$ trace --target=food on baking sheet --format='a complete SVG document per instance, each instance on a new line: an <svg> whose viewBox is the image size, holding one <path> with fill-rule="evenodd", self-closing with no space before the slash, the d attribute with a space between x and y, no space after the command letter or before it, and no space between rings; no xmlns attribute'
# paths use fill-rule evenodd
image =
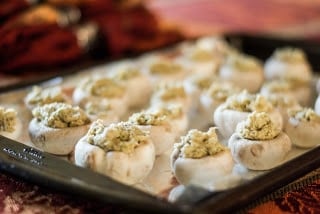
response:
<svg viewBox="0 0 320 214"><path fill-rule="evenodd" d="M229 82L219 81L214 81L209 88L201 93L200 98L200 106L199 111L200 115L204 118L212 118L214 112L218 106L225 102L227 98L233 95L241 92L240 88L236 87L236 86Z"/></svg>
<svg viewBox="0 0 320 214"><path fill-rule="evenodd" d="M192 102L191 97L187 94L183 85L180 81L175 83L163 83L159 85L158 86L155 90L151 97L150 104L150 106L154 106L166 104L178 104L183 106L183 108L184 112L189 113L192 109Z"/></svg>
<svg viewBox="0 0 320 214"><path fill-rule="evenodd" d="M264 79L264 75L262 63L258 59L254 57L243 54L234 54L229 56L220 68L218 74L221 79L232 82L235 86L248 91L251 93L258 92L258 91L263 83Z"/></svg>
<svg viewBox="0 0 320 214"><path fill-rule="evenodd" d="M32 112L33 118L30 122L28 129L31 142L37 147L43 151L58 155L65 155L69 154L74 150L74 146L77 142L87 131L91 122L85 112L77 106L73 106L69 104L61 103L52 103L34 108Z"/></svg>
<svg viewBox="0 0 320 214"><path fill-rule="evenodd" d="M128 95L125 86L117 81L111 78L106 77L96 78L93 77L86 79L75 88L73 94L73 102L81 107L85 106L87 102L91 102L98 103L103 100L107 100L115 111L115 114L120 118L127 113L128 105Z"/></svg>
<svg viewBox="0 0 320 214"><path fill-rule="evenodd" d="M301 106L298 102L296 98L291 96L286 96L279 94L271 94L266 96L267 100L272 103L273 106L277 109L278 109L282 116L283 120L283 128L284 128L288 120L288 110L297 109L301 108Z"/></svg>
<svg viewBox="0 0 320 214"><path fill-rule="evenodd" d="M206 133L195 129L190 130L186 135L182 137L180 142L174 144L174 149L171 155L171 167L174 174L179 183L185 185L191 184L203 186L207 188L214 185L215 181L219 180L223 177L231 173L233 168L234 164L231 154L228 148L220 143L217 136L215 127L211 127Z"/></svg>
<svg viewBox="0 0 320 214"><path fill-rule="evenodd" d="M286 134L280 130L278 125L274 124L270 116L265 112L252 112L245 121L240 122L237 127L236 131L230 138L228 142L228 147L229 147L233 157L236 162L241 164L247 168L253 170L267 170L275 167L281 164L285 159L291 148L291 141L287 134Z"/></svg>
<svg viewBox="0 0 320 214"><path fill-rule="evenodd" d="M311 85L306 83L298 80L280 79L275 79L277 80L266 81L262 86L260 90L260 94L267 96L274 94L286 97L292 97L296 99L301 105L306 106L310 106L312 101L312 90L310 86Z"/></svg>
<svg viewBox="0 0 320 214"><path fill-rule="evenodd" d="M283 121L280 112L275 108L273 106L265 97L259 94L251 94L244 90L244 91L233 95L228 98L224 103L217 107L213 115L213 119L214 123L218 128L219 132L221 133L223 137L227 139L233 134L236 129L237 124L246 119L251 113L255 111L260 112L266 112L270 117L274 124L281 130L283 127Z"/></svg>
<svg viewBox="0 0 320 214"><path fill-rule="evenodd" d="M165 152L173 147L174 141L176 137L176 133L174 133L174 129L171 126L169 122L169 117L164 114L161 113L163 112L154 112L140 111L142 112L135 113L129 117L128 122L133 124L137 126L141 129L149 133L150 138L152 143L154 144L155 150L156 155L159 155Z"/></svg>
<svg viewBox="0 0 320 214"><path fill-rule="evenodd" d="M157 196L168 198L168 194L172 195L182 186L190 184L199 185L211 191L227 189L253 178L317 145L314 139L319 139L313 120L301 121L288 113L300 110L304 106L309 107L314 106L315 112L320 113L320 97L316 103L313 94L316 90L308 75L310 68L302 51L294 48L278 49L269 60L274 59L286 69L272 75L263 71L263 63L255 58L234 49L223 39L213 36L183 42L172 48L148 53L132 59L126 59L93 67L71 76L66 76L57 86L35 87L29 91L24 91L18 105L23 105L18 113L20 121L29 121L29 131L15 138L54 154L61 155L80 166L86 167ZM0 101L11 107L17 107L9 102L7 97L0 97ZM295 137L301 127L308 128L301 136ZM296 113L301 116L308 118L312 113ZM35 119L30 113L34 107ZM295 146L291 148L288 136Z"/></svg>
<svg viewBox="0 0 320 214"><path fill-rule="evenodd" d="M16 139L21 133L22 131L22 121L19 119L17 114L18 114L17 110L13 108L8 108L0 106L0 135L2 135L8 138Z"/></svg>
<svg viewBox="0 0 320 214"><path fill-rule="evenodd" d="M227 43L223 38L216 36L208 37L210 36L206 37L200 38L193 42L188 42L182 43L179 47L178 45L178 50L180 50L180 56L178 56L176 60L184 64L194 73L202 75L208 76L216 74L220 66L224 61L227 56L237 51Z"/></svg>
<svg viewBox="0 0 320 214"><path fill-rule="evenodd" d="M200 102L200 97L201 93L209 88L213 81L217 81L217 76L213 75L206 75L194 74L189 76L183 81L183 85L186 92L191 99L192 101L191 112L195 113L193 114L198 114Z"/></svg>
<svg viewBox="0 0 320 214"><path fill-rule="evenodd" d="M31 110L36 107L55 102L60 102L71 103L71 99L69 98L67 94L60 86L56 86L47 88L42 88L39 86L34 86L30 92L26 96L24 101L27 107Z"/></svg>
<svg viewBox="0 0 320 214"><path fill-rule="evenodd" d="M125 85L128 96L131 99L128 99L128 104L129 108L141 108L148 104L152 91L152 87L151 82L147 75L141 72L140 68L132 62L126 62L116 66L110 70L110 77L116 80L121 82Z"/></svg>
<svg viewBox="0 0 320 214"><path fill-rule="evenodd" d="M166 56L153 54L154 55L147 56L141 60L141 64L142 72L149 76L153 84L156 84L160 82L170 82L181 81L189 74L189 70L182 64Z"/></svg>
<svg viewBox="0 0 320 214"><path fill-rule="evenodd" d="M264 70L265 76L267 80L276 79L282 79L297 80L302 81L306 83L310 83L312 76L312 72L311 67L305 54L303 50L298 48L292 47L283 47L275 50L273 54L267 59L264 66Z"/></svg>
<svg viewBox="0 0 320 214"><path fill-rule="evenodd" d="M74 155L76 165L89 168L95 171L111 177L119 181L130 185L135 184L141 181L149 174L153 167L155 159L155 149L148 133L142 130L137 126L132 123L120 122L105 126L102 121L98 120L93 122L89 130L85 136L79 140L75 147Z"/></svg>
<svg viewBox="0 0 320 214"><path fill-rule="evenodd" d="M289 110L289 118L287 124L286 122L285 131L288 135L295 146L303 148L311 148L316 146L320 144L320 117L313 109L309 108L301 108L297 110Z"/></svg>
<svg viewBox="0 0 320 214"><path fill-rule="evenodd" d="M115 106L112 106L109 102L108 100L103 100L99 101L97 100L94 100L86 102L83 108L87 115L90 119L92 121L94 121L98 119L102 120L105 125L108 125L112 123L119 122L120 120L119 115L117 115L115 108Z"/></svg>
<svg viewBox="0 0 320 214"><path fill-rule="evenodd" d="M157 115L165 115L168 119L168 123L170 124L176 139L185 134L186 133L189 126L189 121L188 116L183 110L183 109L182 105L176 104L162 104L164 105L151 106L147 111Z"/></svg>

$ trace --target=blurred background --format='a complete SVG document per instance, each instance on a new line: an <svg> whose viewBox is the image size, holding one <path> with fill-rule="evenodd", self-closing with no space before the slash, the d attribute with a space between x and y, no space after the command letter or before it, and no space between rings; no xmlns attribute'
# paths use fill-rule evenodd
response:
<svg viewBox="0 0 320 214"><path fill-rule="evenodd" d="M222 1L216 0L177 0L173 1L167 0L149 0L148 4L165 22L178 24L187 35L193 35L219 33L232 32L244 32L258 34L268 34L280 36L288 38L313 37L318 35L320 31L320 1L314 0L306 0L302 1L296 0L262 0L258 1L250 0L226 0Z"/></svg>
<svg viewBox="0 0 320 214"><path fill-rule="evenodd" d="M0 73L10 74L21 73L26 71L41 72L65 68L71 65L80 64L89 58L115 58L140 53L174 43L188 37L212 34L237 33L245 33L269 35L274 35L289 38L317 38L320 31L320 1L308 0L303 1L291 0L264 0L260 1L244 0L174 0L57 0L1 0L0 5Z"/></svg>

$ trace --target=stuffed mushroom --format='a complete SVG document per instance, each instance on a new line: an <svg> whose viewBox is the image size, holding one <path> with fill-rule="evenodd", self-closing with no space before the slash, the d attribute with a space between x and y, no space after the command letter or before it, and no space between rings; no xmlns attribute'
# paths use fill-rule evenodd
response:
<svg viewBox="0 0 320 214"><path fill-rule="evenodd" d="M69 104L61 103L52 103L37 107L32 111L33 119L30 121L28 130L31 141L35 146L42 150L52 154L61 155L68 155L74 150L74 146L81 137L84 136L89 128L91 122L89 118L84 111L77 106L73 106Z"/></svg>
<svg viewBox="0 0 320 214"><path fill-rule="evenodd" d="M302 108L289 111L289 118L287 122L285 127L285 131L291 139L292 143L296 146L302 148L311 148L316 146L320 144L319 140L320 138L320 117L313 109L309 108Z"/></svg>
<svg viewBox="0 0 320 214"><path fill-rule="evenodd" d="M124 85L111 78L105 77L100 78L96 78L92 77L92 78L87 79L80 83L75 89L73 93L73 102L83 108L88 102L93 102L98 103L103 100L107 100L110 104L112 108L116 110L117 116L121 118L127 113L128 105L128 95Z"/></svg>
<svg viewBox="0 0 320 214"><path fill-rule="evenodd" d="M247 119L238 124L236 131L230 138L228 142L228 146L235 161L247 168L253 170L268 170L282 164L291 149L291 141L287 134L282 131L278 126L274 124L270 116L265 112L254 112L249 115Z"/></svg>
<svg viewBox="0 0 320 214"><path fill-rule="evenodd" d="M137 126L141 129L148 132L153 143L155 148L155 151L156 155L160 155L168 150L173 147L174 141L176 136L173 129L170 124L168 116L165 115L160 112L154 112L140 111L142 112L135 113L129 117L128 122L133 124Z"/></svg>
<svg viewBox="0 0 320 214"><path fill-rule="evenodd" d="M299 80L310 84L312 77L312 72L310 64L305 53L302 49L290 47L282 47L284 48L279 48L275 50L273 54L266 60L264 67L264 73L267 80L278 79L290 79Z"/></svg>
<svg viewBox="0 0 320 214"><path fill-rule="evenodd" d="M76 165L83 167L89 168L95 171L110 177L118 181L129 185L133 185L138 183L148 176L153 167L155 159L155 149L148 133L142 130L137 126L131 123L121 122L108 125L110 126L105 126L102 121L98 120L93 123L85 136L79 140L75 147L74 157Z"/></svg>
<svg viewBox="0 0 320 214"><path fill-rule="evenodd" d="M229 56L221 67L219 71L219 77L223 80L232 82L236 86L242 89L244 89L252 93L257 92L260 88L263 83L264 79L263 67L261 62L255 57L242 54L235 54Z"/></svg>
<svg viewBox="0 0 320 214"><path fill-rule="evenodd" d="M216 132L216 128L212 127L206 133L195 129L190 130L185 136L181 137L181 141L174 144L174 149L171 155L171 167L174 174L180 184L186 185L190 184L197 185L207 188L214 185L215 182L220 180L223 177L231 174L234 164L231 154L228 148L219 142Z"/></svg>
<svg viewBox="0 0 320 214"><path fill-rule="evenodd" d="M0 107L0 135L2 135L8 138L15 139L21 134L22 130L22 121L18 118L16 109L10 108Z"/></svg>
<svg viewBox="0 0 320 214"><path fill-rule="evenodd" d="M247 119L250 114L255 111L261 112L265 112L270 115L271 119L277 127L281 130L283 127L283 120L281 115L278 109L274 108L272 104L263 96L259 94L251 94L246 91L242 91L241 93L235 94L229 97L224 103L217 107L213 115L213 119L215 124L218 128L219 131L225 139L228 139L234 132L236 130L237 124Z"/></svg>

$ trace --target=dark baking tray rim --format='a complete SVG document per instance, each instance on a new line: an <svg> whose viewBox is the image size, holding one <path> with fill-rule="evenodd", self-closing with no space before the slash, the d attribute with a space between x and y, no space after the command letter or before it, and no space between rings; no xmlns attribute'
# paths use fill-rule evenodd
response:
<svg viewBox="0 0 320 214"><path fill-rule="evenodd" d="M129 193L132 189L133 192L137 191L130 187L126 186L128 192L124 190L123 194L114 194L104 187L92 188L90 186L71 181L72 177L81 179L81 172L85 172L90 176L97 177L97 173L78 167L66 161L61 162L67 170L71 168L75 170L75 174L61 176L59 169L43 167L47 165L38 165L22 158L18 156L13 156L4 151L5 147L1 147L0 154L0 168L3 172L8 173L33 183L64 192L109 203L114 203L119 205L124 208L130 208L131 211L135 210L139 212L162 213L226 213L237 210L244 207L259 198L287 184L320 167L320 147L318 146L305 153L270 171L234 188L221 192L208 192L196 187L187 187L185 192L176 203L170 203L153 196L145 195L141 192L142 198L146 196L146 202L137 197L131 197ZM311 41L278 39L280 38L237 34L235 35L227 35L226 39L246 53L254 55L264 60L269 56L275 48L285 46L293 46L302 48L306 53L314 70L317 71L320 66L316 59L320 54L320 44ZM49 154L39 151L35 152L44 158L42 162L48 161L61 161L61 159ZM25 145L16 145L12 144L15 150L22 152L30 148ZM3 91L10 91L27 86L25 84L12 87ZM0 137L1 144L7 141ZM31 82L30 85L40 82L38 79L36 82Z"/></svg>

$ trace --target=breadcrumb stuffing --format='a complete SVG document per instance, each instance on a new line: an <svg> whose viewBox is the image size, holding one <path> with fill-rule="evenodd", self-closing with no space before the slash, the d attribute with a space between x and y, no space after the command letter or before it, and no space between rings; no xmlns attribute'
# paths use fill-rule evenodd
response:
<svg viewBox="0 0 320 214"><path fill-rule="evenodd" d="M51 103L56 102L65 102L65 97L64 99L63 93L61 87L57 86L58 87L54 87L42 89L42 88L38 86L34 86L31 91L32 92L28 93L25 99L26 103L30 105L42 105Z"/></svg>
<svg viewBox="0 0 320 214"><path fill-rule="evenodd" d="M207 156L213 156L217 154L226 150L227 148L218 141L218 138L216 132L216 128L211 127L208 131L209 132L203 132L196 129L192 129L188 132L186 136L182 136L180 142L175 144L174 147L180 150L180 156L186 158L191 158L196 159L201 158Z"/></svg>
<svg viewBox="0 0 320 214"><path fill-rule="evenodd" d="M275 125L272 121L268 114L264 112L253 112L248 116L247 120L244 121L240 123L237 127L236 132L238 132L243 138L253 140L268 140L273 139L280 134L281 130L277 127Z"/></svg>
<svg viewBox="0 0 320 214"><path fill-rule="evenodd" d="M273 108L272 104L263 96L259 94L250 94L245 90L240 93L236 94L235 94L229 97L226 101L224 105L226 109L229 109L244 112L251 112L255 111L262 112L268 112L272 110Z"/></svg>
<svg viewBox="0 0 320 214"><path fill-rule="evenodd" d="M168 119L166 115L162 114L160 113L162 112L154 112L140 111L142 112L135 113L130 116L128 120L130 122L137 125L150 125L157 126L161 125L168 124Z"/></svg>
<svg viewBox="0 0 320 214"><path fill-rule="evenodd" d="M91 79L86 81L81 87L86 91L93 96L103 97L108 98L122 97L125 93L125 87L115 80L110 78L101 78L99 79Z"/></svg>
<svg viewBox="0 0 320 214"><path fill-rule="evenodd" d="M288 112L289 116L294 118L300 121L309 122L313 122L320 123L320 117L313 109L309 108L302 108L300 109L294 109L288 110Z"/></svg>
<svg viewBox="0 0 320 214"><path fill-rule="evenodd" d="M303 50L298 48L288 47L283 47L285 48L280 48L276 49L276 50L272 57L273 57L279 60L292 63L301 62L305 62L306 60L306 56Z"/></svg>
<svg viewBox="0 0 320 214"><path fill-rule="evenodd" d="M52 128L60 128L75 127L85 125L90 123L91 122L87 115L86 115L84 111L77 106L73 107L72 105L64 103L52 103L48 104L44 104L46 105L36 107L32 112L33 115L37 120L41 122L45 125Z"/></svg>
<svg viewBox="0 0 320 214"><path fill-rule="evenodd" d="M182 67L180 65L169 60L162 59L157 61L152 64L151 63L150 69L150 73L156 75L173 74L178 73L182 71Z"/></svg>
<svg viewBox="0 0 320 214"><path fill-rule="evenodd" d="M223 102L226 101L227 98L234 94L238 93L239 91L240 90L236 87L231 85L232 84L214 82L210 87L205 93L209 94L211 98L217 101Z"/></svg>
<svg viewBox="0 0 320 214"><path fill-rule="evenodd" d="M127 154L133 153L136 148L141 144L145 143L149 140L148 133L140 129L135 125L131 123L125 122L121 122L108 125L110 126L105 126L101 120L96 120L91 126L87 134L87 139L90 144L97 146L104 150L106 152L112 151L123 152Z"/></svg>
<svg viewBox="0 0 320 214"><path fill-rule="evenodd" d="M12 108L5 108L0 106L0 131L5 132L14 132L15 130L17 116L17 112Z"/></svg>
<svg viewBox="0 0 320 214"><path fill-rule="evenodd" d="M160 99L164 101L168 101L173 100L177 98L186 98L187 96L186 92L182 84L163 84L165 85L160 85L154 95L155 96L159 97Z"/></svg>
<svg viewBox="0 0 320 214"><path fill-rule="evenodd" d="M243 54L233 54L229 56L226 61L226 66L230 66L234 68L238 71L249 72L254 72L258 71L258 72L262 71L262 63L257 59L255 57Z"/></svg>

